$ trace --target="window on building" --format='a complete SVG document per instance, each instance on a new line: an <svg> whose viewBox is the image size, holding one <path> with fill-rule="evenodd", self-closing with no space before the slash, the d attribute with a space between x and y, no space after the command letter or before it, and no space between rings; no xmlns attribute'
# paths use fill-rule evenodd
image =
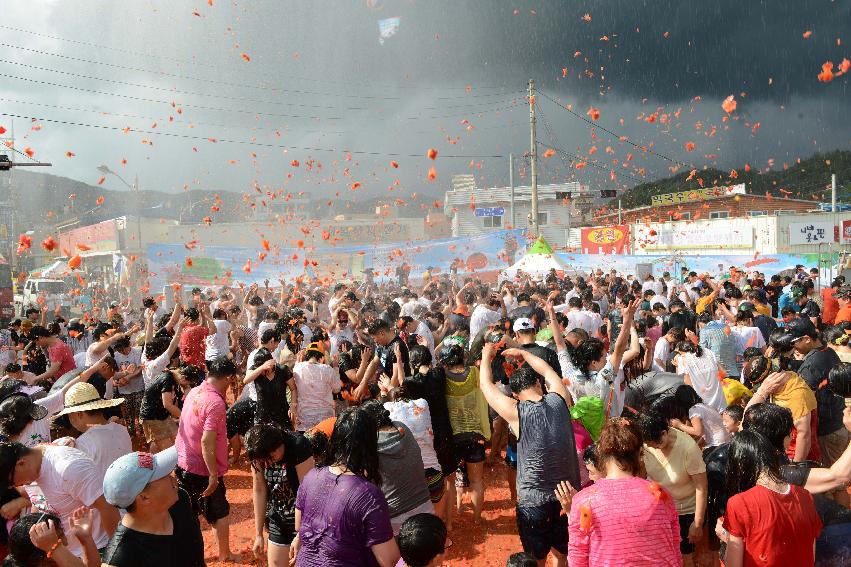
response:
<svg viewBox="0 0 851 567"><path fill-rule="evenodd" d="M767 211L763 210L752 210L747 213L751 217L765 216L767 215Z"/></svg>
<svg viewBox="0 0 851 567"><path fill-rule="evenodd" d="M497 228L502 227L502 222L503 216L487 216L483 218L483 226L486 228Z"/></svg>
<svg viewBox="0 0 851 567"><path fill-rule="evenodd" d="M729 215L729 211L711 211L710 214L709 218L712 219L724 219L729 218L730 214Z"/></svg>
<svg viewBox="0 0 851 567"><path fill-rule="evenodd" d="M679 217L675 220L691 220L691 213L689 212L681 212L683 213L679 213Z"/></svg>
<svg viewBox="0 0 851 567"><path fill-rule="evenodd" d="M538 225L541 226L547 226L549 223L549 212L547 211L545 212L539 212L538 215Z"/></svg>
<svg viewBox="0 0 851 567"><path fill-rule="evenodd" d="M793 215L797 214L797 211L793 210L778 210L774 213L778 216L786 216Z"/></svg>

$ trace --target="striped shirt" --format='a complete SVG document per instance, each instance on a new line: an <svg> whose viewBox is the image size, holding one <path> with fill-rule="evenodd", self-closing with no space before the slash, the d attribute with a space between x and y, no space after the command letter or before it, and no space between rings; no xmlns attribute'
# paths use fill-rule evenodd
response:
<svg viewBox="0 0 851 567"><path fill-rule="evenodd" d="M570 567L618 567L628 565L632 567L680 567L682 563L679 547L680 538L678 515L672 499L664 489L641 478L629 477L616 479L603 479L577 493L573 498L569 521L569 530L568 558Z"/></svg>

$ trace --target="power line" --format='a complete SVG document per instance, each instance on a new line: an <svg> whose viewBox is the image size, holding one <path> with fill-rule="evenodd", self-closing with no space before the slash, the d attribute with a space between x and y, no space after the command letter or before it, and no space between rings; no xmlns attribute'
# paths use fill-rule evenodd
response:
<svg viewBox="0 0 851 567"><path fill-rule="evenodd" d="M89 89L42 80L28 78L4 73L0 73L0 77L4 77L33 83L58 87L82 92L122 98L144 102L149 102L159 104L172 105L172 101L153 99L118 93ZM342 117L326 116L316 116L280 113L272 113L249 110L233 109L187 103L180 103L181 107L203 110L276 117L285 118L295 118L315 120L342 120ZM415 116L401 117L405 120L436 119L452 118L460 116L476 115L518 108L516 104L507 106L486 109L458 114L453 114L441 116ZM373 120L385 120L390 119L385 117L372 117Z"/></svg>
<svg viewBox="0 0 851 567"><path fill-rule="evenodd" d="M365 107L341 107L337 105L319 105L300 103L278 100L255 99L241 96L232 96L207 92L191 91L153 85L87 75L14 61L0 59L0 63L18 66L30 69L86 79L95 80L115 84L154 90L174 94L215 98L243 103L255 103L331 110L368 111L372 109ZM475 104L467 104L465 105L452 105L441 108L433 107L420 107L424 110L452 110L479 106Z"/></svg>
<svg viewBox="0 0 851 567"><path fill-rule="evenodd" d="M132 129L131 132L155 136L162 136L183 139L209 142L224 143L291 150L329 152L388 157L409 157L420 158L425 156L421 153L408 154L393 152L382 152L331 148L315 147L306 147L241 140L236 140L224 138L196 136L171 132ZM70 121L8 113L0 113L0 116L4 116L64 125L90 128L108 131L124 131L120 127ZM441 158L452 159L478 159L505 158L505 155L473 155L441 154Z"/></svg>
<svg viewBox="0 0 851 567"><path fill-rule="evenodd" d="M669 157L654 150L648 146L642 146L633 142L627 137L616 133L597 123L590 120L557 101L542 91L538 90L539 94L559 107L592 127L603 131L643 152L652 154L683 167L692 168L694 167Z"/></svg>
<svg viewBox="0 0 851 567"><path fill-rule="evenodd" d="M283 89L264 85L257 85L245 83L234 83L225 81L201 78L130 66L87 59L0 42L0 46L69 60L166 76L232 86L305 94L343 96L353 98L397 100L401 97L389 97L385 95L365 95L333 93ZM192 61L186 61L154 54L137 52L86 42L66 39L12 27L0 25L0 29L5 29L33 34L37 36L64 41L141 56L146 58L157 57L186 65L195 65L220 71L220 67ZM345 82L345 86L348 90L353 83L368 87L426 90L440 91L445 90L449 91L463 88L467 91L472 91L474 87L445 87L394 85L379 85L375 83L357 82ZM468 94L446 97L441 97L437 99L448 99L475 97L500 96L505 93L479 94ZM516 94L520 91L509 91L503 86L493 86L484 85L475 87L476 90L498 90ZM296 80L308 82L321 83L314 77L290 77ZM336 81L329 81L332 85Z"/></svg>
<svg viewBox="0 0 851 567"><path fill-rule="evenodd" d="M34 106L53 109L96 114L101 117L116 118L130 118L171 125L201 126L220 129L243 129L251 131L286 134L291 132L280 128L259 126L253 125L249 127L236 124L213 123L193 120L189 121L177 119L172 116L166 117L158 117L127 113L116 112L73 106L56 105L47 103L0 97L0 101L29 106ZM299 129L296 134L317 134L340 135L350 134L353 132L342 130L309 130ZM505 122L492 126L476 126L475 130L491 130L522 125L526 122ZM446 134L436 130L418 130L413 132L405 131L410 134Z"/></svg>

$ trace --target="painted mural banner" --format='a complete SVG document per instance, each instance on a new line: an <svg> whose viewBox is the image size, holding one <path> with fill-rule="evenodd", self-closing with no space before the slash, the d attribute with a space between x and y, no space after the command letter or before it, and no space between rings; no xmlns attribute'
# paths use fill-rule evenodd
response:
<svg viewBox="0 0 851 567"><path fill-rule="evenodd" d="M581 254L557 253L558 258L569 267L588 274L600 269L605 273L613 269L624 274L636 274L636 264L652 264L654 275L660 276L667 271L674 277L679 276L682 266L698 273L708 273L714 276L727 274L732 266L746 272L751 271L758 271L770 276L789 270L793 270L798 263L812 268L819 264L819 255L813 254L741 255L669 255L665 256L647 255Z"/></svg>
<svg viewBox="0 0 851 567"><path fill-rule="evenodd" d="M376 246L364 246L313 248L282 248L276 253L267 253L264 260L259 259L260 250L256 248L199 246L191 250L181 244L152 244L147 247L147 261L151 286L155 288L175 283L191 286L200 286L230 284L237 281L244 283L261 283L266 279L275 284L280 280L291 282L298 278L304 278L334 281L361 279L366 275L377 280L394 279L398 268L405 268L413 282L427 271L436 275L449 272L485 276L496 273L515 262L523 253L525 246L525 231L521 229L499 231L475 236L441 239L418 242L399 242Z"/></svg>

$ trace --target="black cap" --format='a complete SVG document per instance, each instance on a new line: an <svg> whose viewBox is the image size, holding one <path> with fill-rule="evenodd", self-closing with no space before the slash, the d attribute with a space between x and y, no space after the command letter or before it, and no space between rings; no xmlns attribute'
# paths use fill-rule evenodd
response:
<svg viewBox="0 0 851 567"><path fill-rule="evenodd" d="M793 341L805 337L816 337L819 333L809 318L799 317L787 323L785 330L785 334L789 336Z"/></svg>

